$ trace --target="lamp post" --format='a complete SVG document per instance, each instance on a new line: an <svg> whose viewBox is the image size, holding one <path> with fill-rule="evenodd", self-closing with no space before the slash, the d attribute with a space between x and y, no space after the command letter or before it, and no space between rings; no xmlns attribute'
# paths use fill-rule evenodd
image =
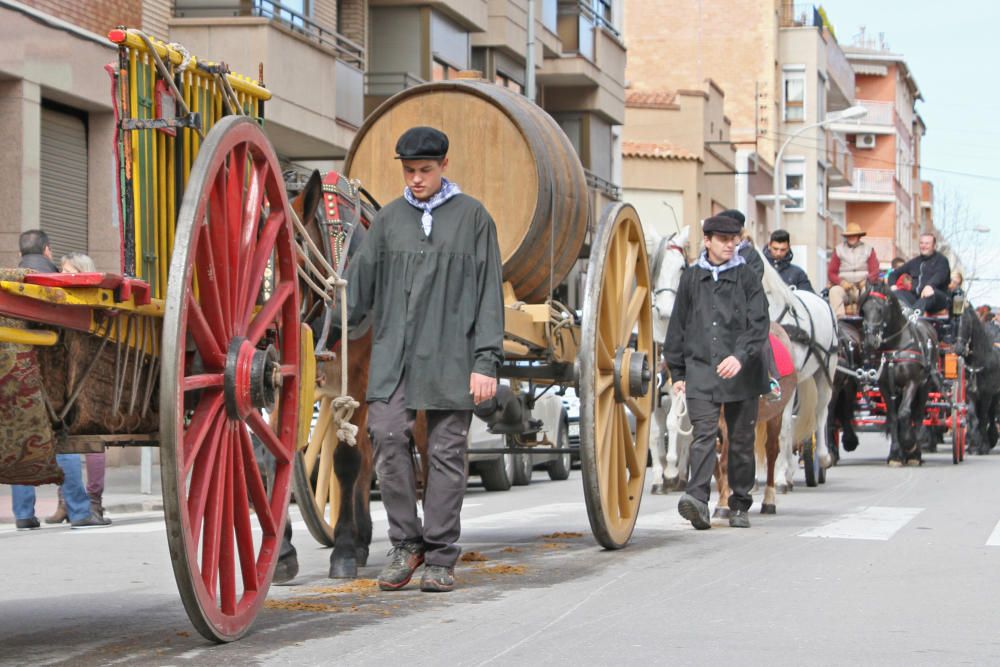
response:
<svg viewBox="0 0 1000 667"><path fill-rule="evenodd" d="M792 140L809 130L840 121L861 118L867 114L867 109L861 105L856 105L830 115L821 121L807 125L799 129L787 138L778 151L775 161L773 176L773 191L775 199L775 229L781 229L781 215L783 206L781 202L780 187L781 166L784 152Z"/></svg>

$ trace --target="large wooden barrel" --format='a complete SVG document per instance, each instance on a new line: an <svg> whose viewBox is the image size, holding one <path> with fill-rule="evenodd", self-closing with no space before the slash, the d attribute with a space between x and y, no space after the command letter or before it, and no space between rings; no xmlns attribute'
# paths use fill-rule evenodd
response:
<svg viewBox="0 0 1000 667"><path fill-rule="evenodd" d="M552 117L528 99L508 89L482 80L453 80L420 85L397 94L378 107L359 130L346 160L345 171L383 204L401 195L405 184L394 150L398 137L410 127L427 124L448 134L450 145L446 175L466 193L482 201L496 222L505 280L511 283L518 298L528 302L544 302L550 291L564 279L581 252L590 215L586 177L572 144Z"/></svg>

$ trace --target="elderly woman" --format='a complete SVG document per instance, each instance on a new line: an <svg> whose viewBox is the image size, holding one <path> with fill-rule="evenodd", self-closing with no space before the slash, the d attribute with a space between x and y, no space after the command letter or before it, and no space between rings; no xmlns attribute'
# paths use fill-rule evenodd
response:
<svg viewBox="0 0 1000 667"><path fill-rule="evenodd" d="M100 517L104 518L104 509L102 504L105 478L106 459L104 452L85 454L87 484L86 490L90 500L91 511ZM78 252L72 252L62 257L60 264L60 270L64 273L92 273L97 271L94 260L86 254ZM46 523L61 523L69 519L62 495L62 488L60 487L58 506L54 514L46 518Z"/></svg>

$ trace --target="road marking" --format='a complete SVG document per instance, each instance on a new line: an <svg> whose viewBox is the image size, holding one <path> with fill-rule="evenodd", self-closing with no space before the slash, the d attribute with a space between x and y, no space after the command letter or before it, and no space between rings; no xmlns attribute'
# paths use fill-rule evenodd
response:
<svg viewBox="0 0 1000 667"><path fill-rule="evenodd" d="M887 541L915 517L922 512L924 508L892 507L868 507L858 512L847 514L828 524L799 533L799 537L807 537L849 539Z"/></svg>
<svg viewBox="0 0 1000 667"><path fill-rule="evenodd" d="M986 543L986 546L1000 546L1000 521L994 528L989 538Z"/></svg>
<svg viewBox="0 0 1000 667"><path fill-rule="evenodd" d="M462 518L462 527L473 526L477 528L508 528L513 526L534 525L543 525L543 520L560 519L566 521L572 521L578 519L585 523L587 519L584 504L578 501L577 503L554 503L510 511L489 514L476 517Z"/></svg>

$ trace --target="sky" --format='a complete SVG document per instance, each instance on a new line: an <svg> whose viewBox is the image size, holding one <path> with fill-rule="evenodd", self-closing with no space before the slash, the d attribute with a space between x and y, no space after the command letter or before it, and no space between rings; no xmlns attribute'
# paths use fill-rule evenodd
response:
<svg viewBox="0 0 1000 667"><path fill-rule="evenodd" d="M967 209L959 218L965 232L953 235L952 244L958 249L969 274L975 277L969 290L971 302L1000 306L1000 224L995 213L1000 192L1000 169L996 167L1000 153L1000 88L995 68L1000 61L1000 41L996 37L996 27L1000 22L1000 3L993 0L974 0L958 3L921 0L830 0L821 3L842 45L850 46L863 25L867 36L877 38L881 32L891 51L904 56L924 99L916 107L926 125L920 178L934 182L936 197Z"/></svg>

